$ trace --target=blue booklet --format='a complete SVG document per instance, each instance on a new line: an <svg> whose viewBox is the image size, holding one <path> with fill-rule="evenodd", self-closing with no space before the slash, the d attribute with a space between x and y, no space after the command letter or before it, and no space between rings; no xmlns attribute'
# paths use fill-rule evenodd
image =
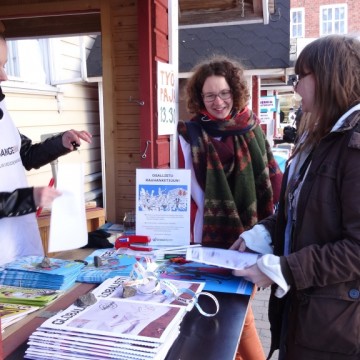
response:
<svg viewBox="0 0 360 360"><path fill-rule="evenodd" d="M97 283L99 284L109 278L118 276L129 277L134 265L138 260L135 256L119 253L117 249L111 248L106 249L100 249L96 250L84 259L88 264L82 269L78 275L77 280L78 282L91 283Z"/></svg>
<svg viewBox="0 0 360 360"><path fill-rule="evenodd" d="M40 288L58 290L67 290L74 284L79 273L84 266L84 263L67 260L51 258L48 258L49 261L48 266L40 265L44 258L40 256L25 256L17 259L4 265L0 272L0 284L13 286L35 288Z"/></svg>

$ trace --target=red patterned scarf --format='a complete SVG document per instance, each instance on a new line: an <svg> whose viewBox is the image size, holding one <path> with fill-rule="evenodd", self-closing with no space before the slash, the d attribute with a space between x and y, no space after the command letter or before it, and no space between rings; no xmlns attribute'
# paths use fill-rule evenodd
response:
<svg viewBox="0 0 360 360"><path fill-rule="evenodd" d="M239 234L255 225L258 221L272 214L274 209L272 182L281 183L281 172L272 154L270 147L260 126L258 118L249 109L239 112L233 111L228 119L222 120L214 120L209 114L205 112L196 116L188 122L179 122L178 131L191 146L191 153L194 170L198 182L205 194L203 236L203 245L227 248L238 238Z"/></svg>

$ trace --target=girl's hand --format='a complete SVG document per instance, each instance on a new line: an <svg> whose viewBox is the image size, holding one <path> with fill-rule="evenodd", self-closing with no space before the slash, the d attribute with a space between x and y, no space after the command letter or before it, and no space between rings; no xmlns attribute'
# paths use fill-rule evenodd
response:
<svg viewBox="0 0 360 360"><path fill-rule="evenodd" d="M88 132L84 130L81 131L73 130L74 129L67 131L63 134L62 139L63 146L71 150L76 150L77 147L81 145L81 140L83 140L88 143L91 143L92 135Z"/></svg>
<svg viewBox="0 0 360 360"><path fill-rule="evenodd" d="M262 272L261 271L257 265L258 264L255 264L245 269L239 270L233 270L233 275L242 277L246 280L256 284L256 286L261 288L265 288L269 286L274 283L271 279Z"/></svg>
<svg viewBox="0 0 360 360"><path fill-rule="evenodd" d="M52 203L54 199L61 195L61 192L52 187L47 186L45 187L34 187L33 191L34 195L34 201L36 206L39 207L49 207Z"/></svg>

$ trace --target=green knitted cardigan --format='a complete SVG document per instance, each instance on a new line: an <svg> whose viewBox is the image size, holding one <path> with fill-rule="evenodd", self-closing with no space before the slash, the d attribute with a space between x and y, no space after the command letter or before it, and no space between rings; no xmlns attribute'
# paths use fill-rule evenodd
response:
<svg viewBox="0 0 360 360"><path fill-rule="evenodd" d="M252 111L246 109L241 112L233 110L228 120L214 120L209 113L203 112L189 121L179 121L178 132L191 146L191 155L196 178L205 195L203 232L202 245L226 248L230 247L242 232L252 227L260 220L272 214L274 210L272 180L281 181L282 174L272 154L270 146L259 124L259 120Z"/></svg>

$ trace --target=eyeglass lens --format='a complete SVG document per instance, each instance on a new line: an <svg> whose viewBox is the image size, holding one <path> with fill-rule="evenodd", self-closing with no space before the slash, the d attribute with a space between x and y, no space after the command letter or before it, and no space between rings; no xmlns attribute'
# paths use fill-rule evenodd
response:
<svg viewBox="0 0 360 360"><path fill-rule="evenodd" d="M203 94L203 98L205 102L211 102L215 101L216 97L218 97L223 100L226 100L230 98L231 96L231 90L223 90L217 94L211 93L209 93Z"/></svg>

